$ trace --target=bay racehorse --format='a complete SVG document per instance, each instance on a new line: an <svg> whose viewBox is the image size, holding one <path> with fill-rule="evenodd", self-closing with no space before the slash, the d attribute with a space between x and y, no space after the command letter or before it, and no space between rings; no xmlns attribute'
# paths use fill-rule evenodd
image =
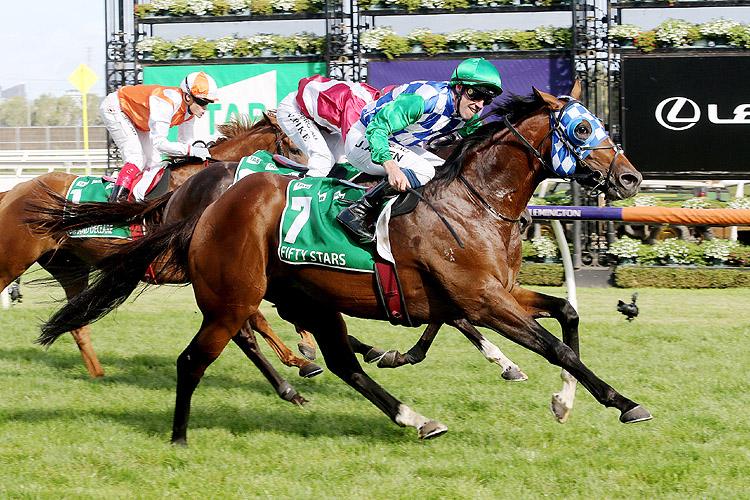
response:
<svg viewBox="0 0 750 500"><path fill-rule="evenodd" d="M597 377L578 357L578 314L566 300L527 290L515 284L521 261L521 242L516 223L539 182L555 173L549 167L555 142L572 155L575 169L565 173L604 193L609 200L636 195L642 177L607 135L594 146L587 146L596 127L586 119L569 128L560 126L563 115L583 107L575 99L581 90L577 83L570 96L557 98L537 90L527 98L513 97L497 109L506 119L485 125L464 140L422 194L455 230L455 240L438 217L425 203L390 222L390 240L409 314L414 323L449 323L464 318L472 324L487 327L540 355L576 379L604 406L617 408L624 424L651 419L651 414ZM264 298L275 304L281 317L312 332L332 372L361 393L399 425L416 427L420 438L433 438L446 432L447 427L408 408L383 389L362 370L348 342L342 313L360 318L387 319L377 300L371 275L310 266L288 265L278 259L279 227L289 178L263 173L247 176L201 213L155 231L143 239L120 246L113 255L98 263L102 272L90 287L55 314L43 327L39 342L47 346L73 325L101 317L127 298L138 282L130 277L134 268L144 270L156 260L188 275L204 320L192 342L178 358L178 379L172 443L186 445L191 396L205 371ZM546 316L556 317L563 326L563 341L559 340L534 319Z"/></svg>
<svg viewBox="0 0 750 500"><path fill-rule="evenodd" d="M63 240L30 232L21 222L29 216L28 201L38 199L50 191L64 197L77 175L54 172L41 175L0 194L0 220L4 221L0 229L0 290L30 267L34 262L38 262L62 285L69 300L87 286L87 279L80 277L72 278L70 268L86 269L86 262L101 259L108 250L100 241L79 238ZM265 115L252 124L247 117L241 116L217 128L223 135L209 149L213 158L228 160L238 160L259 150L268 150L280 153L300 162L306 162L305 157L281 131L273 115ZM237 342L269 379L277 390L293 396L286 388L287 384L263 357L255 343L251 327L262 333L274 350L287 365L300 367L301 374L308 376L322 371L318 366L294 355L275 335L262 314L257 314L238 334ZM195 197L183 197L181 202L171 203L168 195L151 203L145 203L147 209L141 211L141 217L156 219L177 220L178 216L204 208L213 200L200 198L198 204L194 204ZM71 331L91 376L103 376L104 372L90 342L90 331L87 324ZM206 167L202 160L190 157L174 159L171 163L170 190L177 188L193 175ZM300 346L313 346L311 338L304 336ZM113 210L117 204L103 205L100 210ZM202 191L201 186L193 185L192 190ZM314 352L314 347L308 347L309 352Z"/></svg>

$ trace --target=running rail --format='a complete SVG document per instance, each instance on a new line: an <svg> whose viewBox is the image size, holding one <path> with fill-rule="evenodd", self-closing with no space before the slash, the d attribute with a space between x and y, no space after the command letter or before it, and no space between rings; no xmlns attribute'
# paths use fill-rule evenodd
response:
<svg viewBox="0 0 750 500"><path fill-rule="evenodd" d="M657 223L691 225L704 225L727 226L750 225L750 210L744 209L695 209L652 207L594 207L572 206L538 206L530 205L526 207L533 218L551 220L563 263L568 300L574 308L578 310L574 271L567 241L560 220L590 220L617 221L637 223Z"/></svg>

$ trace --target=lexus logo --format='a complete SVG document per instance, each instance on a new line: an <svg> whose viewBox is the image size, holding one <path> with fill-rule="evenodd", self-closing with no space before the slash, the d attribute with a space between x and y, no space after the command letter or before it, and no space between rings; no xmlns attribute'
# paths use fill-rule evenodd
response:
<svg viewBox="0 0 750 500"><path fill-rule="evenodd" d="M701 118L701 112L700 108L696 102L686 97L670 97L660 102L657 106L655 112L655 117L659 124L670 130L681 131L689 129L695 125ZM750 104L740 104L735 107L732 118L719 118L718 104L707 104L707 113L708 119L711 123L719 125L750 125Z"/></svg>
<svg viewBox="0 0 750 500"><path fill-rule="evenodd" d="M697 104L690 99L683 97L672 97L664 100L659 103L655 111L656 120L664 127L671 130L686 130L694 126L699 120L701 116L700 110ZM688 106L682 116L679 116L687 104Z"/></svg>

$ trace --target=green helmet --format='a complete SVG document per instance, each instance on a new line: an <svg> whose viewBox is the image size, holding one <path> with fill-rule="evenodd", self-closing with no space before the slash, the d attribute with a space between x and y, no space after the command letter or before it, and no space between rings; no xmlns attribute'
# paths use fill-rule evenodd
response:
<svg viewBox="0 0 750 500"><path fill-rule="evenodd" d="M493 93L495 97L502 93L502 84L500 76L497 70L493 64L483 58L472 58L464 61L459 64L454 71L449 83L452 87L457 84L462 84L480 87L484 87L484 89Z"/></svg>

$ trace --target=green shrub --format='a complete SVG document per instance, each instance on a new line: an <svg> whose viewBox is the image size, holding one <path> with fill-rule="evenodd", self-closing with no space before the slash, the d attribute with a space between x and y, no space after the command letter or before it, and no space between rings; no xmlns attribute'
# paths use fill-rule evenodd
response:
<svg viewBox="0 0 750 500"><path fill-rule="evenodd" d="M706 288L750 287L750 273L741 269L721 268L682 268L678 267L670 268L625 266L616 268L614 272L614 280L617 287L628 288L639 288L644 287L689 289Z"/></svg>
<svg viewBox="0 0 750 500"><path fill-rule="evenodd" d="M564 267L560 264L526 263L522 263L517 280L522 285L547 286L561 286L564 282Z"/></svg>

